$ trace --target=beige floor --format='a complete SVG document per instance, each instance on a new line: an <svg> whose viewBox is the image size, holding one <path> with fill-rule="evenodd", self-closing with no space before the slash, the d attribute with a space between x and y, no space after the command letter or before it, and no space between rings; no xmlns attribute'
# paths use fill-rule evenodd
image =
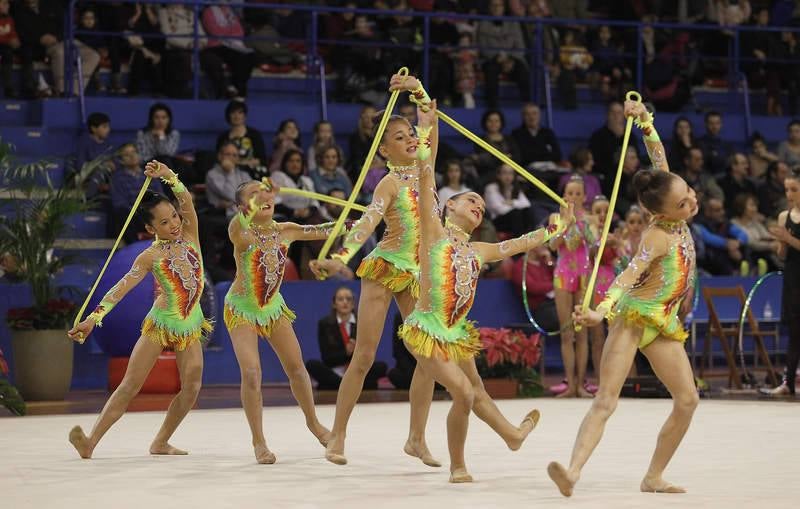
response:
<svg viewBox="0 0 800 509"><path fill-rule="evenodd" d="M400 453L407 428L408 406L404 403L362 404L352 418L347 451L351 464L340 468L324 461L322 449L306 431L300 411L291 407L265 408L267 438L279 462L269 467L254 464L244 415L239 410L201 410L193 412L175 436L174 445L192 450L188 457L149 457L145 451L163 413L129 413L113 428L90 461L80 460L65 439L70 426L77 423L90 428L94 415L76 415L0 419L0 508L140 508L386 508L423 509L552 507L629 508L671 507L736 508L789 507L798 502L797 465L800 460L800 413L797 405L766 402L702 401L693 424L666 477L689 488L689 495L643 495L636 490L649 459L658 427L669 411L668 400L623 400L572 499L563 499L547 477L544 469L549 460L567 461L578 423L590 402L541 399L499 401L500 408L515 421L536 405L544 413L539 427L520 451L510 453L488 427L473 418L468 441L468 464L477 481L471 485L448 485L447 468L431 469ZM446 461L445 416L450 403L435 402L430 417L429 442L436 456ZM333 406L321 406L318 411L323 422L332 422Z"/></svg>

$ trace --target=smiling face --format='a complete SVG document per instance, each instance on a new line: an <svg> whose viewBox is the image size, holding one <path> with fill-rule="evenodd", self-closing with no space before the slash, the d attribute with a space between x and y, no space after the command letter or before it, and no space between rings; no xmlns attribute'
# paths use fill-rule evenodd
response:
<svg viewBox="0 0 800 509"><path fill-rule="evenodd" d="M472 233L482 222L485 211L485 204L483 198L478 194L474 192L467 192L458 195L448 200L446 204L447 216L450 221L468 233Z"/></svg>
<svg viewBox="0 0 800 509"><path fill-rule="evenodd" d="M253 218L256 222L260 223L270 220L274 213L274 205L275 193L266 184L256 181L251 181L242 187L237 194L237 204L242 211L251 206L257 207L258 211Z"/></svg>
<svg viewBox="0 0 800 509"><path fill-rule="evenodd" d="M379 149L381 156L396 166L403 166L412 164L416 158L418 140L413 129L408 121L404 119L393 119L386 127Z"/></svg>
<svg viewBox="0 0 800 509"><path fill-rule="evenodd" d="M182 235L182 220L174 206L167 201L160 202L151 209L152 220L145 225L146 230L152 235L156 235L158 239L169 240L178 240Z"/></svg>

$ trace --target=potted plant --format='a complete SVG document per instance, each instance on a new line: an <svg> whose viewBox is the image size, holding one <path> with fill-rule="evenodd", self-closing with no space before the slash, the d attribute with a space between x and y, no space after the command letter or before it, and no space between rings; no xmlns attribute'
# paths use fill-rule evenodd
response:
<svg viewBox="0 0 800 509"><path fill-rule="evenodd" d="M542 395L541 376L535 368L540 359L541 347L538 334L527 336L522 332L508 329L480 328L479 330L484 349L477 360L477 365L487 391L493 398L512 398L517 396L532 397Z"/></svg>
<svg viewBox="0 0 800 509"><path fill-rule="evenodd" d="M29 306L9 309L7 319L12 335L12 342L15 383L26 400L62 400L69 389L72 376L73 344L64 334L76 310L76 304L64 298L65 289L56 285L55 276L64 266L76 260L72 255L54 256L55 241L69 229L65 221L71 216L87 210L90 205L79 192L64 186L55 188L48 174L53 165L46 161L17 165L12 153L13 147L0 139L0 170L5 177L5 182L15 186L4 189L1 205L4 213L0 218L0 253L9 277L30 287L33 303Z"/></svg>
<svg viewBox="0 0 800 509"><path fill-rule="evenodd" d="M8 380L9 370L8 365L4 356L2 349L0 349L0 405L6 408L15 415L25 415L26 411L25 403L19 392Z"/></svg>

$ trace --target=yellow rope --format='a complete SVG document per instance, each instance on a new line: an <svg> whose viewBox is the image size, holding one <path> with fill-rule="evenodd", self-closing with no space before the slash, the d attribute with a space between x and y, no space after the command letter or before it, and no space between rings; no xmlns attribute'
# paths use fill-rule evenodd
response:
<svg viewBox="0 0 800 509"><path fill-rule="evenodd" d="M467 129L443 112L439 110L437 114L441 119L455 129L460 133L500 160L514 169L520 175L557 202L561 206L566 207L565 201L556 193L510 158Z"/></svg>
<svg viewBox="0 0 800 509"><path fill-rule="evenodd" d="M349 201L322 194L301 189L281 187L279 191L280 193L303 197L342 206L347 206ZM354 204L350 204L350 208L362 212L366 211L366 207L362 205L353 203Z"/></svg>
<svg viewBox="0 0 800 509"><path fill-rule="evenodd" d="M135 213L145 193L149 187L151 181L151 177L147 176L122 228L103 266L85 300L75 318L73 324L73 328L79 324L84 313L108 265ZM79 333L79 342L82 343L86 340L82 333Z"/></svg>
<svg viewBox="0 0 800 509"><path fill-rule="evenodd" d="M623 165L633 123L633 116L627 118L617 172L615 178L612 193L609 202L608 212L606 216L594 265L592 273L586 288L582 304L582 310L586 311L593 294L593 291L601 260L607 238L612 220L619 189L623 169ZM641 102L642 99L640 93L633 91L629 91L626 95L626 99ZM575 330L578 331L582 330L580 324L576 324Z"/></svg>
<svg viewBox="0 0 800 509"><path fill-rule="evenodd" d="M391 95L375 136L361 170L359 177L355 183L351 194L345 205L341 214L337 220L330 235L323 246L318 257L319 260L324 260L328 253L334 241L338 236L351 209L354 209L354 205L373 160L383 134L400 92L399 90L395 90ZM408 67L402 67L397 73L401 75L408 75Z"/></svg>

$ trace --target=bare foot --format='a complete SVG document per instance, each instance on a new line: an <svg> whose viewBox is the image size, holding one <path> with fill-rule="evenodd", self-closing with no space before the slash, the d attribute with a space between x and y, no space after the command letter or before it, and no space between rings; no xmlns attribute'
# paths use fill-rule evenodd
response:
<svg viewBox="0 0 800 509"><path fill-rule="evenodd" d="M556 462L552 462L548 465L547 470L548 474L557 486L561 494L566 497L570 497L573 493L573 489L577 479L571 479L566 469L560 464Z"/></svg>
<svg viewBox="0 0 800 509"><path fill-rule="evenodd" d="M582 387L579 387L577 391L577 397L582 398L594 398L594 394L593 394Z"/></svg>
<svg viewBox="0 0 800 509"><path fill-rule="evenodd" d="M442 467L441 463L433 457L425 443L418 443L408 440L404 447L404 452L410 456L418 458L426 465L432 467Z"/></svg>
<svg viewBox="0 0 800 509"><path fill-rule="evenodd" d="M258 464L273 464L276 462L276 458L275 454L271 452L265 444L258 444L254 446L254 453Z"/></svg>
<svg viewBox="0 0 800 509"><path fill-rule="evenodd" d="M672 484L660 478L649 478L645 477L640 484L640 492L657 493L666 493L673 494L686 493L686 489Z"/></svg>
<svg viewBox="0 0 800 509"><path fill-rule="evenodd" d="M91 444L80 426L74 426L69 433L69 441L75 448L82 459L89 459L92 457L93 449L94 448Z"/></svg>
<svg viewBox="0 0 800 509"><path fill-rule="evenodd" d="M150 447L149 451L151 455L188 455L188 452L174 447L168 443L164 443L158 444L154 442Z"/></svg>
<svg viewBox="0 0 800 509"><path fill-rule="evenodd" d="M577 391L574 389L570 388L565 391L555 396L557 398L564 398L577 397Z"/></svg>
<svg viewBox="0 0 800 509"><path fill-rule="evenodd" d="M469 483L473 482L472 476L467 472L466 468L458 468L452 471L449 480L450 483Z"/></svg>
<svg viewBox="0 0 800 509"><path fill-rule="evenodd" d="M529 434L538 424L540 417L540 412L536 409L534 409L525 416L519 427L519 435L516 437L506 442L509 449L515 451L519 449Z"/></svg>
<svg viewBox="0 0 800 509"><path fill-rule="evenodd" d="M347 460L344 454L344 439L339 439L338 436L331 434L326 447L325 457L328 461L338 465L347 465Z"/></svg>

